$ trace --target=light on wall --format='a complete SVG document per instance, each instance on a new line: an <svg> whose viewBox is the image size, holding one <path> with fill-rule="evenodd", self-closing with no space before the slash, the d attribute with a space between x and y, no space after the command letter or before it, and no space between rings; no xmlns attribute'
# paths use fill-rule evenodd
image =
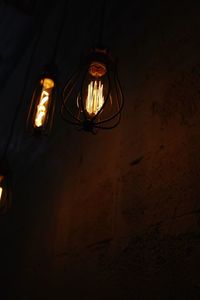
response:
<svg viewBox="0 0 200 300"><path fill-rule="evenodd" d="M72 124L89 132L96 133L97 129L110 129L116 127L120 120L121 111L123 106L123 95L117 72L117 63L111 57L106 49L95 48L91 50L89 54L85 58L84 62L73 76L69 80L65 86L63 94L63 100L61 112L63 119Z"/></svg>

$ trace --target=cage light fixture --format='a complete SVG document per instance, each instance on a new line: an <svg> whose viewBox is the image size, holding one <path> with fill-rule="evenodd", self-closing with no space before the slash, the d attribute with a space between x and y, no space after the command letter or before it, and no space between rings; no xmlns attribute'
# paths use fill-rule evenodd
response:
<svg viewBox="0 0 200 300"><path fill-rule="evenodd" d="M110 129L116 127L120 121L122 107L124 101L121 86L118 78L117 65L116 60L113 60L108 50L104 48L92 48L85 57L78 70L71 77L65 86L63 93L63 99L61 111L63 119L81 129L83 129L89 132L96 133L98 129Z"/></svg>

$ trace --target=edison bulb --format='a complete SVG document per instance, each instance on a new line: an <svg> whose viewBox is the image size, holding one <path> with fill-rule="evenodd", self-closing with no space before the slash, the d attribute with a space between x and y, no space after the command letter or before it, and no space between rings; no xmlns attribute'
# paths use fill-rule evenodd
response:
<svg viewBox="0 0 200 300"><path fill-rule="evenodd" d="M106 66L103 64L99 62L92 62L89 67L89 74L92 78L89 83L87 89L87 94L85 102L85 109L87 113L88 113L90 117L94 116L101 110L103 106L105 101L104 98L104 86L101 79L106 73Z"/></svg>
<svg viewBox="0 0 200 300"><path fill-rule="evenodd" d="M44 126L44 125L46 121L49 108L50 97L54 86L54 82L53 80L49 78L44 78L46 79L42 79L41 82L42 88L39 101L37 106L36 111L34 122L34 127L40 128L40 127Z"/></svg>
<svg viewBox="0 0 200 300"><path fill-rule="evenodd" d="M2 198L3 189L4 188L0 187L0 203Z"/></svg>
<svg viewBox="0 0 200 300"><path fill-rule="evenodd" d="M4 187L3 186L4 180L4 176L2 175L0 175L0 207L3 199L3 191Z"/></svg>

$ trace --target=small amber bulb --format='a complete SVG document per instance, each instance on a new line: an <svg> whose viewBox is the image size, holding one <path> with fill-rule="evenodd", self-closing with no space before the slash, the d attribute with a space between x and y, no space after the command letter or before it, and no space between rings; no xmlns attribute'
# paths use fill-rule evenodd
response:
<svg viewBox="0 0 200 300"><path fill-rule="evenodd" d="M88 86L87 95L85 103L85 108L87 112L90 116L94 116L101 110L105 100L104 99L104 95L103 90L104 92L104 87L100 79L100 78L106 74L106 67L104 64L97 62L92 62L89 68L89 74L95 78L89 82Z"/></svg>
<svg viewBox="0 0 200 300"><path fill-rule="evenodd" d="M1 205L2 200L3 196L2 198L3 194L3 186L4 176L2 175L0 175L0 203Z"/></svg>
<svg viewBox="0 0 200 300"><path fill-rule="evenodd" d="M49 102L52 91L54 87L54 82L52 79L48 78L45 78L40 81L40 82L42 86L39 103L38 103L35 116L34 125L34 126L38 128L42 127L45 123L47 117L49 106Z"/></svg>
<svg viewBox="0 0 200 300"><path fill-rule="evenodd" d="M3 191L3 189L4 188L0 187L0 203L1 201Z"/></svg>

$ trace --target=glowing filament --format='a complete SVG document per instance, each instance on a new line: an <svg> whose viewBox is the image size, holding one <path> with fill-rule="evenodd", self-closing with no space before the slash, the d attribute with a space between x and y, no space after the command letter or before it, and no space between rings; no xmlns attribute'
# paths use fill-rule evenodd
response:
<svg viewBox="0 0 200 300"><path fill-rule="evenodd" d="M1 204L3 193L3 186L4 176L2 175L0 175L0 202Z"/></svg>
<svg viewBox="0 0 200 300"><path fill-rule="evenodd" d="M101 109L104 103L103 88L103 84L101 84L101 81L97 82L98 81L91 81L89 85L88 86L88 92L86 102L86 111L87 111L89 115L96 115Z"/></svg>
<svg viewBox="0 0 200 300"><path fill-rule="evenodd" d="M41 94L39 102L37 106L37 110L36 112L34 124L36 127L40 127L44 125L46 120L47 114L48 112L50 95L54 86L54 83L52 79L46 78L43 80L41 80L42 88Z"/></svg>
<svg viewBox="0 0 200 300"><path fill-rule="evenodd" d="M1 201L3 191L3 189L4 188L0 187L0 203Z"/></svg>

